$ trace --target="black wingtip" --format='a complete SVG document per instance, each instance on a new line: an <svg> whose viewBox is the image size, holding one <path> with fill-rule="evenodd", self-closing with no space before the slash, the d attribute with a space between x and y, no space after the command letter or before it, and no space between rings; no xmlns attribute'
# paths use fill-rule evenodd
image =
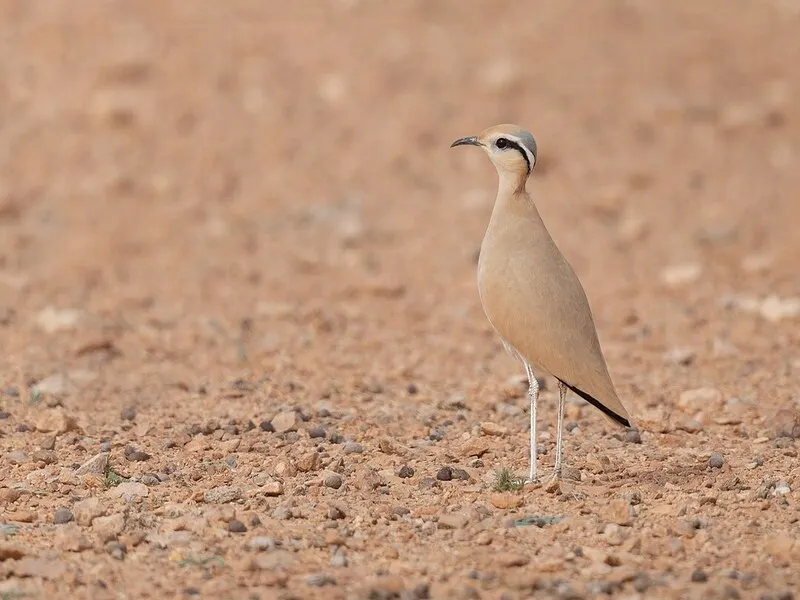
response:
<svg viewBox="0 0 800 600"><path fill-rule="evenodd" d="M626 418L625 418L611 410L596 399L583 391L561 380L560 381L569 389L590 404L601 411L613 420L623 426L627 428L631 427L630 421Z"/></svg>

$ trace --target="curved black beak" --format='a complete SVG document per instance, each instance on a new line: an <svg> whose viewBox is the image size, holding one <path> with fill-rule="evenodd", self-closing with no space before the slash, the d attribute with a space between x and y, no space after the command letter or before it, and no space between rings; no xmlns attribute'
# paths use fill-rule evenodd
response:
<svg viewBox="0 0 800 600"><path fill-rule="evenodd" d="M466 145L480 146L482 144L478 140L476 136L470 136L455 140L450 147L452 148L457 146Z"/></svg>

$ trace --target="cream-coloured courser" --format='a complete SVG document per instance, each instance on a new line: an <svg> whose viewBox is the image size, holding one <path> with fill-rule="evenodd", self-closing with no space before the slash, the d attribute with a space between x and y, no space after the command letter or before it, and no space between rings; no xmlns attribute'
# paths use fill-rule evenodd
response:
<svg viewBox="0 0 800 600"><path fill-rule="evenodd" d="M478 285L481 302L487 317L509 351L524 363L529 384L530 414L530 482L536 481L536 411L538 384L533 372L534 368L546 371L559 380L559 395L554 478L561 476L564 401L568 389L599 409L614 423L630 427L629 415L616 393L600 346L587 297L579 280L549 234L526 188L527 181L536 163L537 148L534 136L515 125L500 125L488 129L479 135L458 139L451 146L472 145L481 147L489 156L499 175L499 188L493 211L481 248L478 269Z"/></svg>

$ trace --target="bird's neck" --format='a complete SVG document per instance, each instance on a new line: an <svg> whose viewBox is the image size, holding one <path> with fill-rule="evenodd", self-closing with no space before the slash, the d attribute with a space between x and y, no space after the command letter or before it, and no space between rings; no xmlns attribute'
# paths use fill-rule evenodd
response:
<svg viewBox="0 0 800 600"><path fill-rule="evenodd" d="M528 177L527 174L516 173L507 171L499 172L499 195L504 195L508 196L520 194L526 194L525 190Z"/></svg>

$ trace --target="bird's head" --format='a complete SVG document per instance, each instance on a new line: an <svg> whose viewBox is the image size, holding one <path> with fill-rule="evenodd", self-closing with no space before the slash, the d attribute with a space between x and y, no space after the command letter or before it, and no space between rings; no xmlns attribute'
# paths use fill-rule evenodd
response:
<svg viewBox="0 0 800 600"><path fill-rule="evenodd" d="M535 139L531 133L515 125L505 124L495 126L485 130L481 134L458 139L452 143L451 147L466 145L480 146L488 155L502 179L510 176L524 184L534 167L537 159L537 147Z"/></svg>

